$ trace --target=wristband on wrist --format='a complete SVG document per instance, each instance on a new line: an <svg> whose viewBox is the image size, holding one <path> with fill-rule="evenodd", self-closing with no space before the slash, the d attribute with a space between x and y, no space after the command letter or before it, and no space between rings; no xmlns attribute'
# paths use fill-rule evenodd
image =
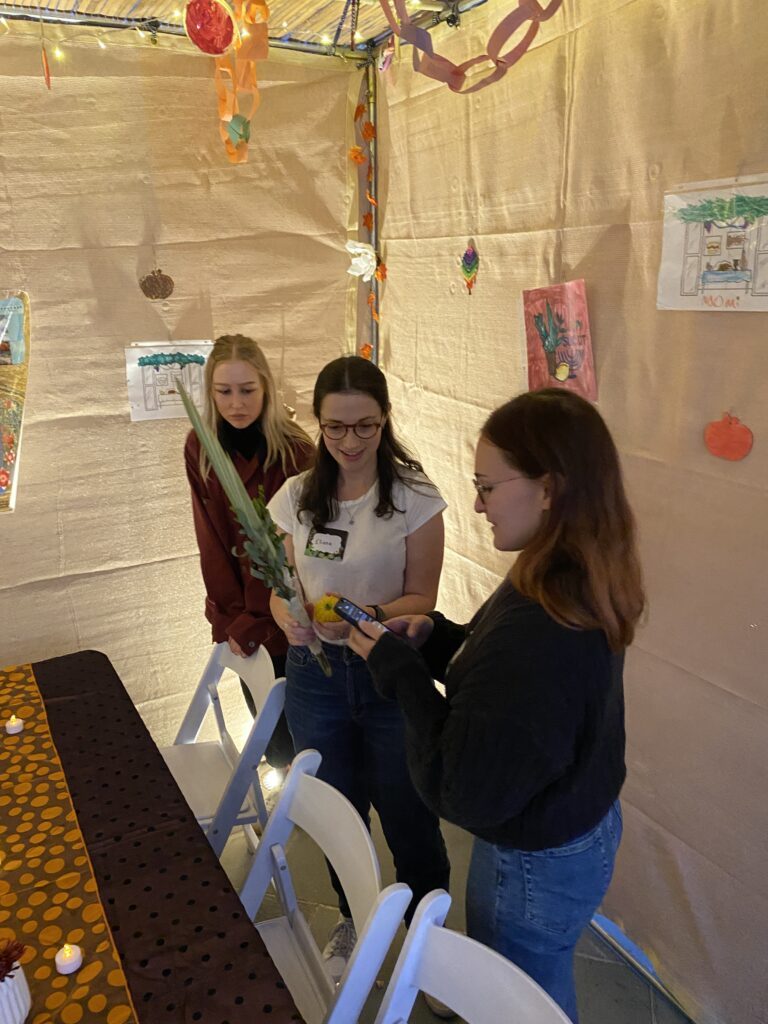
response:
<svg viewBox="0 0 768 1024"><path fill-rule="evenodd" d="M374 613L375 618L377 622L384 622L384 614L382 608L377 605L373 604L368 607L371 607Z"/></svg>

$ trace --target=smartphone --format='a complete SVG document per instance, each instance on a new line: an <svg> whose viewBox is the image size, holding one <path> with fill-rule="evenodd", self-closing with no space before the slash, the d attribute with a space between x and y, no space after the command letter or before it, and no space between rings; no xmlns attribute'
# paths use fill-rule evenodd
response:
<svg viewBox="0 0 768 1024"><path fill-rule="evenodd" d="M358 606L347 599L342 597L336 603L334 607L335 612L343 619L355 626L361 622L378 622L375 618Z"/></svg>

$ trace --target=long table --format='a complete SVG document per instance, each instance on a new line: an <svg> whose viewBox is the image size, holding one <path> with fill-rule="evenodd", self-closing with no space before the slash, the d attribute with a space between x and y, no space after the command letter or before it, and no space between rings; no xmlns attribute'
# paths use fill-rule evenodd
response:
<svg viewBox="0 0 768 1024"><path fill-rule="evenodd" d="M268 1021L280 1024L301 1019L266 950L107 657L88 651L0 671L0 721L4 723L12 713L26 722L22 734L7 735L0 725L0 855L4 855L0 883L0 939L14 937L28 945L22 963L34 998L29 1024L239 1024ZM63 942L76 942L84 951L83 968L68 977L57 974L52 960Z"/></svg>

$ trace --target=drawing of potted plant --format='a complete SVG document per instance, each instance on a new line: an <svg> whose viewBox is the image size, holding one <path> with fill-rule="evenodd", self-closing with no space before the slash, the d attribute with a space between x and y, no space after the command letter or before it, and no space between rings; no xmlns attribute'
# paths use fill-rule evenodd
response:
<svg viewBox="0 0 768 1024"><path fill-rule="evenodd" d="M557 351L559 345L567 344L567 331L564 318L560 313L553 313L550 303L546 300L546 322L543 314L538 313L533 316L535 326L540 338L545 355L549 374L556 379L560 379L557 375L558 366L563 362L558 358Z"/></svg>

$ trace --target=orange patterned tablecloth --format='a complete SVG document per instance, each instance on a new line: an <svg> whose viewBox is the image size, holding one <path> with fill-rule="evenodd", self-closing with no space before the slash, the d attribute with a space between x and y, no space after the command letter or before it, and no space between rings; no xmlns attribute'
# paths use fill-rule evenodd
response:
<svg viewBox="0 0 768 1024"><path fill-rule="evenodd" d="M30 986L33 1002L28 1024L138 1024L121 964L111 934L59 757L52 739L43 701L30 665L0 670L0 939L16 938L27 946L21 961ZM79 971L67 976L58 974L53 960L64 942L80 945L85 959ZM25 722L22 733L7 736L4 725L12 713Z"/></svg>

